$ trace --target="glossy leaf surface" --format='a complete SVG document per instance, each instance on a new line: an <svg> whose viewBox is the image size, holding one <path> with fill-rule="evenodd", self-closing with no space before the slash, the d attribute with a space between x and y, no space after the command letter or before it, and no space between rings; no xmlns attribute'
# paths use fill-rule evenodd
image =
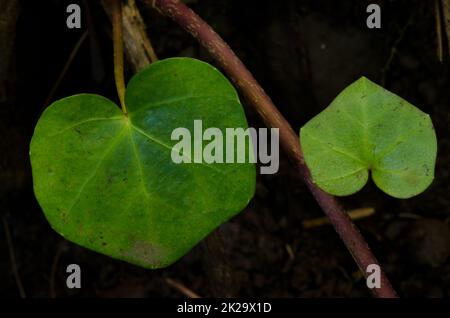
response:
<svg viewBox="0 0 450 318"><path fill-rule="evenodd" d="M228 127L247 127L246 119L236 91L224 76L212 66L194 59L174 58L154 63L133 77L127 88L125 100L129 116L124 115L115 103L99 95L83 94L64 98L49 106L39 120L32 139L30 152L35 194L51 226L67 239L98 252L148 268L159 268L172 264L219 225L241 211L253 196L255 185L255 164L219 163L206 163L176 164L171 159L172 147L178 142L171 140L172 130L182 126L193 132L194 120L202 120L203 128L216 127L224 131ZM192 152L182 156L195 156Z"/></svg>

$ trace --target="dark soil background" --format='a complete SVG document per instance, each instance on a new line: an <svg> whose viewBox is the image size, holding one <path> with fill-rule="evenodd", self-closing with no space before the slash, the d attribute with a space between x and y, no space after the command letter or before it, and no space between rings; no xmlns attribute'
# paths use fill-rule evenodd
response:
<svg viewBox="0 0 450 318"><path fill-rule="evenodd" d="M435 181L425 193L408 200L397 200L386 195L370 183L358 194L341 200L348 209L373 207L376 212L372 216L355 221L402 297L450 297L450 188L449 175L450 153L450 91L448 50L442 65L437 59L434 1L414 0L369 1L295 0L290 1L236 0L197 0L188 3L220 33L242 59L296 130L327 106L342 89L362 75L366 76L406 99L431 115L440 142ZM33 195L28 147L34 128L47 98L76 42L88 26L91 30L52 100L80 92L92 92L116 99L113 72L109 21L97 1L82 1L82 30L66 29L66 6L77 1L24 1L19 1L17 26L0 39L0 57L1 71L0 127L0 216L3 220L0 232L0 297L20 297L8 250L14 249L17 270L27 297L49 297L52 283L55 297L128 297L183 296L167 283L167 277L175 280L202 296L220 295L220 287L211 275L211 257L201 244L172 266L163 270L145 270L90 251L66 241L51 229ZM227 256L236 278L235 288L237 296L298 297L370 297L363 279L347 250L330 225L306 229L302 225L302 221L322 217L323 213L282 154L279 173L271 176L259 176L256 195L246 210L221 227ZM213 63L207 53L187 34L175 24L138 2L147 25L149 35L160 58L175 56L192 56ZM65 288L66 266L72 263L80 264L82 271L82 288L77 291ZM382 8L382 29L370 31L366 26L366 5L377 2ZM245 105L250 125L258 127L264 125L251 108ZM6 227L10 230L11 243L6 240ZM91 19L85 14L89 8Z"/></svg>

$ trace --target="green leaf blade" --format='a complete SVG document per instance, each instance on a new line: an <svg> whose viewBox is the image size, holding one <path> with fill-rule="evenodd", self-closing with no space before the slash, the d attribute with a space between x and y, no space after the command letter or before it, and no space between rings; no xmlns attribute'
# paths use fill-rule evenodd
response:
<svg viewBox="0 0 450 318"><path fill-rule="evenodd" d="M434 177L434 168L437 150L437 141L431 120L428 115L399 97L365 78L362 78L349 86L333 101L329 107L301 128L300 138L306 162L317 185L330 194L341 196L350 195L360 190L365 184L368 178L368 172L371 171L373 180L378 187L389 195L399 198L408 198L423 192L431 183Z"/></svg>
<svg viewBox="0 0 450 318"><path fill-rule="evenodd" d="M238 213L247 205L254 193L256 172L254 164L208 164L204 163L176 164L171 160L172 146L178 142L170 140L174 128L185 127L192 131L193 120L202 120L204 128L247 127L245 116L237 95L229 82L213 67L197 60L176 58L157 62L135 76L128 85L126 99L129 116L124 116L115 104L101 96L85 94L65 98L49 106L37 124L30 148L35 194L49 222L56 231L73 242L104 254L148 268L160 268L172 264L218 226ZM203 94L208 85L215 90L208 89L210 97Z"/></svg>

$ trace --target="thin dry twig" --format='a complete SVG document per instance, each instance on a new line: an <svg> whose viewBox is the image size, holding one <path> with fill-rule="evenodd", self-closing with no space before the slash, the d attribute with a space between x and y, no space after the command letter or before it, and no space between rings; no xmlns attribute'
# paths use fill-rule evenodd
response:
<svg viewBox="0 0 450 318"><path fill-rule="evenodd" d="M18 269L14 250L13 246L12 237L10 231L9 226L5 217L3 217L3 223L9 254L12 271L20 294L21 299L22 298L26 298L26 294L20 277Z"/></svg>
<svg viewBox="0 0 450 318"><path fill-rule="evenodd" d="M130 64L134 72L138 72L147 66L151 62L157 61L157 56L151 42L146 33L146 27L134 0L130 0L123 4L122 12L123 28L123 38L126 57ZM112 14L110 1L103 0L102 3L104 9L111 19Z"/></svg>
<svg viewBox="0 0 450 318"><path fill-rule="evenodd" d="M437 44L437 55L438 59L442 64L443 60L443 50L442 35L442 31L441 24L442 26L440 7L440 0L435 0L434 12L435 14L436 32L437 40L436 38Z"/></svg>
<svg viewBox="0 0 450 318"><path fill-rule="evenodd" d="M450 57L450 0L442 0L442 6L443 18L445 27L445 31L447 38L447 43L448 53Z"/></svg>
<svg viewBox="0 0 450 318"><path fill-rule="evenodd" d="M60 84L65 76L80 48L86 39L89 31L85 31L81 36L73 48L63 68L60 73L58 78L53 86L44 103L44 107L48 106L48 105L53 98Z"/></svg>
<svg viewBox="0 0 450 318"><path fill-rule="evenodd" d="M102 52L101 46L99 42L99 37L97 29L96 21L96 17L94 17L91 7L94 4L88 0L83 0L83 5L85 9L86 23L89 34L89 45L91 65L91 70L93 82L99 85L105 77L106 73L105 67L101 52Z"/></svg>
<svg viewBox="0 0 450 318"><path fill-rule="evenodd" d="M134 0L128 0L127 4L124 5L123 10L124 37L128 37L137 38L132 41L128 41L128 45L133 46L136 44L140 45L144 49L139 51L144 52L151 63L157 61L158 58L153 47L150 39L147 35L144 21L143 20L136 5ZM142 60L130 55L130 59L131 58L136 59L136 61ZM136 48L132 50L139 52Z"/></svg>
<svg viewBox="0 0 450 318"><path fill-rule="evenodd" d="M367 207L369 208L364 208L356 209L348 211L348 216L353 220L358 220L363 218L367 218L375 213L375 209L371 207ZM303 227L306 229L317 227L325 225L330 224L330 220L328 218L324 217L320 217L320 218L305 220L302 223Z"/></svg>
<svg viewBox="0 0 450 318"><path fill-rule="evenodd" d="M386 76L398 52L398 47L403 39L407 31L411 25L415 17L415 11L413 11L408 18L408 19L406 23L401 30L398 36L393 43L387 60L381 71L381 84L385 86L386 80Z"/></svg>
<svg viewBox="0 0 450 318"><path fill-rule="evenodd" d="M182 284L170 278L166 278L165 280L167 284L177 290L181 293L189 298L201 298L198 294L188 288Z"/></svg>

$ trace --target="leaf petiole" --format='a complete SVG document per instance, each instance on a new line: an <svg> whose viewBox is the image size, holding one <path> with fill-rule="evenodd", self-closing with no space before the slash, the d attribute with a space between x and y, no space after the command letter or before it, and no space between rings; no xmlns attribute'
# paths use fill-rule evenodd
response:
<svg viewBox="0 0 450 318"><path fill-rule="evenodd" d="M122 5L121 0L112 0L112 18L113 36L114 58L114 73L116 86L122 110L125 115L127 115L127 110L124 97L125 95L124 69L123 46L122 18Z"/></svg>

